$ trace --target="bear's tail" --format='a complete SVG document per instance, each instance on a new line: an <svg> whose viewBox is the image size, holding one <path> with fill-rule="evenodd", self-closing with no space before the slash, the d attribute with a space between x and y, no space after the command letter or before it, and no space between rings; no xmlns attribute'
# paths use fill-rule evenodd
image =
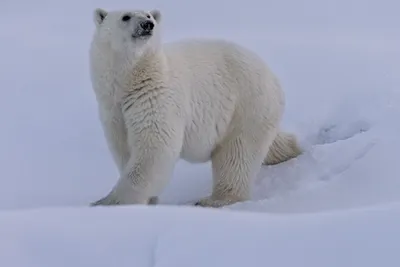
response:
<svg viewBox="0 0 400 267"><path fill-rule="evenodd" d="M268 153L264 160L263 165L272 165L280 163L296 157L302 153L302 151L299 145L296 137L292 134L284 132L279 132L269 149Z"/></svg>

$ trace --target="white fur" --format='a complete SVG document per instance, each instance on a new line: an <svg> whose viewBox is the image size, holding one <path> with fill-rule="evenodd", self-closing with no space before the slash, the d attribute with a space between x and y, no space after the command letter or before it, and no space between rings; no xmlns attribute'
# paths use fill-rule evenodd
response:
<svg viewBox="0 0 400 267"><path fill-rule="evenodd" d="M279 132L279 124L284 108L284 96L278 81L265 64L256 54L236 44L220 40L202 40L196 39L161 45L160 35L160 12L128 11L130 10L107 12L98 8L94 15L96 29L90 51L92 82L99 106L99 113L109 147L120 172L120 179L109 194L91 205L134 204L155 203L158 196L168 184L176 161L181 158L193 163L212 160L213 180L213 191L211 196L199 201L197 205L217 207L249 199L251 179L256 175L261 164L275 164L296 156L301 153L294 136ZM151 19L156 23L152 37L145 39L132 38L138 23L149 14L153 15ZM129 12L134 16L129 22L122 22L120 17Z"/></svg>

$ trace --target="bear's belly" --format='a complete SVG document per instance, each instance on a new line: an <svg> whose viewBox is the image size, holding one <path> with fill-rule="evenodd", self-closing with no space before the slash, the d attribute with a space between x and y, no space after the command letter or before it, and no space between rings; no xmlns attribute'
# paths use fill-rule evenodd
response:
<svg viewBox="0 0 400 267"><path fill-rule="evenodd" d="M226 133L228 127L227 123L221 121L215 122L202 123L202 121L192 121L185 129L183 144L181 152L180 157L185 160L192 163L203 163L208 161L211 159L211 155L216 146L224 137Z"/></svg>
<svg viewBox="0 0 400 267"><path fill-rule="evenodd" d="M205 144L203 144L203 146L201 142L197 142L194 140L189 140L185 138L183 146L180 155L181 159L183 159L189 162L194 163L203 163L209 161L211 158L211 154L213 150L214 146Z"/></svg>

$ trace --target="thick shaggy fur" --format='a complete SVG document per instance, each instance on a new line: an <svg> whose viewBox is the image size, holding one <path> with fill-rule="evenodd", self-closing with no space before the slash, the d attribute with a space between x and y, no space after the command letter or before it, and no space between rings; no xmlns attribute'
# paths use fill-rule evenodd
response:
<svg viewBox="0 0 400 267"><path fill-rule="evenodd" d="M250 199L251 179L257 174L261 164L276 164L297 156L301 151L294 136L279 131L279 124L284 108L284 95L278 81L259 56L237 44L220 40L203 40L195 39L162 45L160 35L161 13L156 10L150 12L130 10L107 12L98 8L94 14L96 29L91 46L90 55L92 82L99 106L99 113L109 148L120 171L120 178L109 194L91 205L136 204L157 203L157 197L167 185L171 177L176 161L181 158L194 163L212 160L213 180L212 195L199 201L198 205L216 207ZM155 25L150 35L143 36L139 26L141 22L151 20ZM129 14L129 20L122 18Z"/></svg>

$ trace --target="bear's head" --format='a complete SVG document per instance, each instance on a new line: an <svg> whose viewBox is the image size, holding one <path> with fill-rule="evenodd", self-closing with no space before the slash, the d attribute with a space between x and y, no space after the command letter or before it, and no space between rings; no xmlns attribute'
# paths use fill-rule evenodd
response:
<svg viewBox="0 0 400 267"><path fill-rule="evenodd" d="M149 12L141 10L108 11L98 8L94 12L94 22L96 26L95 38L97 42L103 43L110 47L113 51L118 53L122 56L132 57L131 56L137 57L147 50L156 49L160 43L159 23L161 19L161 13L157 10L153 10Z"/></svg>

